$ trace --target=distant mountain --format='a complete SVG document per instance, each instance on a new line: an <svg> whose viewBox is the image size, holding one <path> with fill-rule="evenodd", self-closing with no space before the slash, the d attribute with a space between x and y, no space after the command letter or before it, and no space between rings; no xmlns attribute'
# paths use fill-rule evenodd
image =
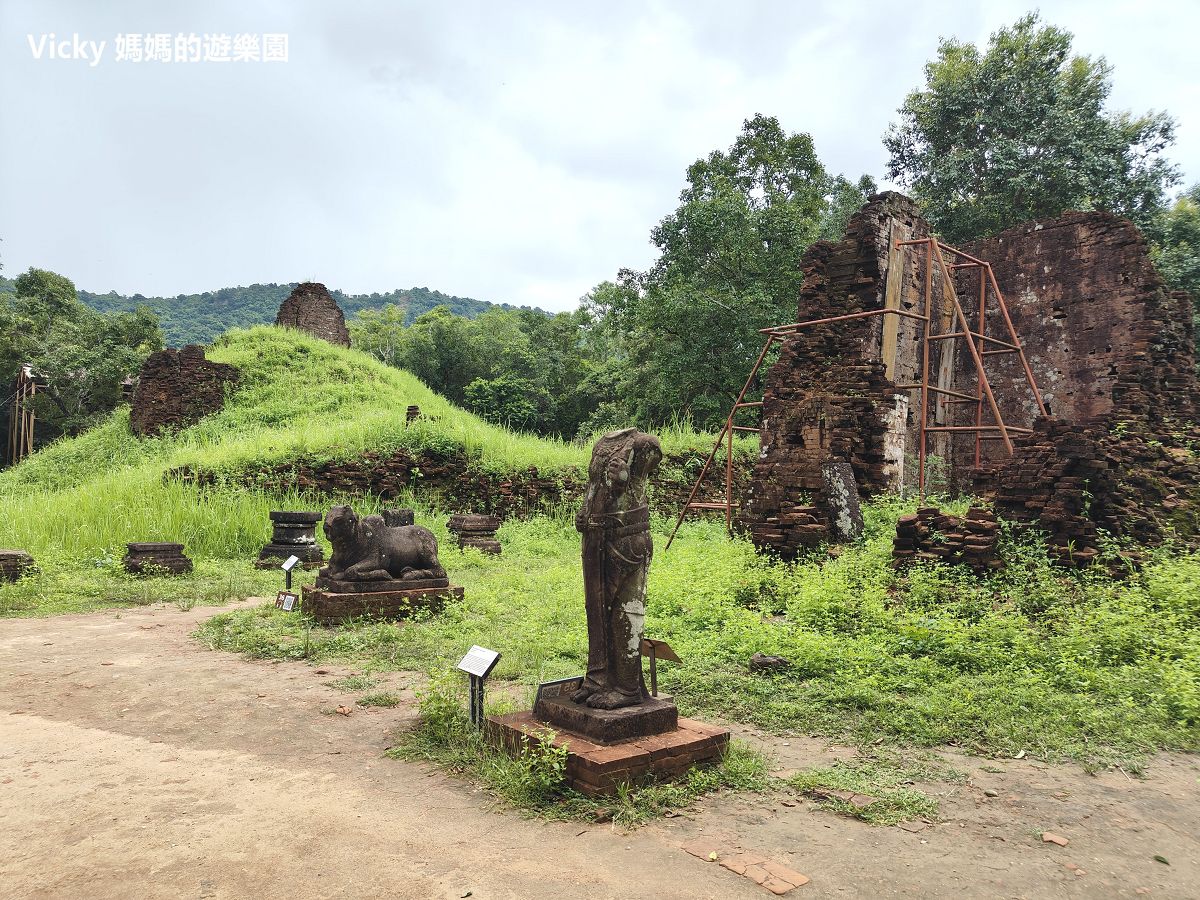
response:
<svg viewBox="0 0 1200 900"><path fill-rule="evenodd" d="M102 312L131 311L142 305L150 307L158 315L167 345L177 347L192 343L207 344L230 328L273 323L279 306L296 285L271 283L225 288L212 292L172 297L125 296L115 293L99 294L78 290L79 299L89 306ZM391 303L406 310L406 323L442 304L460 316L472 318L496 306L511 309L510 305L452 296L422 286L383 294L348 295L336 289L330 291L349 321L364 309L377 309Z"/></svg>

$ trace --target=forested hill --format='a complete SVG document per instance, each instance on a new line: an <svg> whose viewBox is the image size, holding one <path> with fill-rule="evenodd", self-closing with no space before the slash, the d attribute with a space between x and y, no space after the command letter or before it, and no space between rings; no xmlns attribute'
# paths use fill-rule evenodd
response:
<svg viewBox="0 0 1200 900"><path fill-rule="evenodd" d="M96 294L79 289L78 298L100 312L131 311L142 305L148 306L157 314L167 345L177 347L190 343L208 344L231 327L273 323L279 306L296 285L271 283L225 288L207 293L166 297L124 296L116 293ZM495 306L513 308L507 305L448 295L422 287L383 293L348 295L333 288L331 292L349 320L363 309L377 309L391 303L406 310L406 324L439 305L447 306L452 312L470 319Z"/></svg>

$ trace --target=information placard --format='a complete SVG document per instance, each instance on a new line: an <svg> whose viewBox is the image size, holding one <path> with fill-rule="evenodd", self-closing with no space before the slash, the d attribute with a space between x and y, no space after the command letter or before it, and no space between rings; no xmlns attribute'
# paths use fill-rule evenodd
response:
<svg viewBox="0 0 1200 900"><path fill-rule="evenodd" d="M641 656L653 656L659 660L665 660L680 663L680 659L668 644L664 641L644 638L641 642L640 647Z"/></svg>
<svg viewBox="0 0 1200 900"><path fill-rule="evenodd" d="M474 644L468 652L460 661L457 667L463 671L480 678L484 678L490 673L501 657L501 653Z"/></svg>
<svg viewBox="0 0 1200 900"><path fill-rule="evenodd" d="M285 611L294 611L298 607L299 599L298 595L287 591L280 591L277 595L275 603L276 607Z"/></svg>

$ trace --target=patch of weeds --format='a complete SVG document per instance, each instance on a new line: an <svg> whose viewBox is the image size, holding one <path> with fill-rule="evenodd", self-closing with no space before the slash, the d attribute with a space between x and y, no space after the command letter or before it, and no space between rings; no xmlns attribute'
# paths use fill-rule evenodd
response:
<svg viewBox="0 0 1200 900"><path fill-rule="evenodd" d="M351 675L331 682L329 682L329 686L337 689L352 692L367 690L373 687L377 684L377 680L373 677L364 673L364 674Z"/></svg>
<svg viewBox="0 0 1200 900"><path fill-rule="evenodd" d="M388 692L377 692L360 697L356 702L358 706L369 707L391 708L400 704L401 698L396 694Z"/></svg>
<svg viewBox="0 0 1200 900"><path fill-rule="evenodd" d="M1169 547L1146 550L1139 571L1115 580L1104 566L1074 573L1051 563L1041 536L1006 527L1001 539L1006 568L977 577L963 567L915 564L897 572L890 564L897 515L915 509L915 500L885 499L864 504L865 536L834 558L817 552L789 564L761 557L745 539L728 539L721 522L685 521L670 552L656 555L648 580L646 633L669 642L683 662L659 665L659 684L687 716L751 724L765 730L826 736L846 744L927 748L947 745L987 758L1011 758L1020 751L1043 760L1072 759L1089 768L1129 764L1160 749L1200 750L1200 553ZM467 593L436 616L401 623L359 622L332 628L312 626L306 618L267 607L221 612L196 632L209 647L269 659L307 659L374 673L441 670L473 643L498 648L504 655L492 677L497 692L531 697L536 683L579 673L586 667L587 640L577 533L568 517L555 515L505 523L505 553L478 566L459 566L460 551L447 549L447 563ZM753 673L747 663L755 652L784 657L791 666L774 674ZM673 523L655 519L653 531L660 548ZM965 500L943 507L955 515L965 510Z"/></svg>
<svg viewBox="0 0 1200 900"><path fill-rule="evenodd" d="M914 819L935 818L938 813L938 801L911 786L918 781L937 781L960 782L965 780L965 775L930 756L918 759L905 759L882 757L835 762L832 766L805 770L788 779L788 784L802 793L816 798L822 808L854 817L873 825L893 825ZM866 803L858 797L845 797L830 795L826 791L850 792L871 799Z"/></svg>
<svg viewBox="0 0 1200 900"><path fill-rule="evenodd" d="M432 676L426 689L418 693L420 716L417 726L405 734L388 755L398 759L431 761L451 774L463 776L486 786L496 797L521 812L549 819L593 822L610 820L622 827L632 827L689 805L702 795L722 789L760 791L769 787L766 758L740 742L734 742L720 765L706 769L694 769L674 781L625 786L613 797L588 798L565 785L566 749L552 747L553 732L548 730L540 740L523 739L520 753L515 757L492 746L469 722L465 706L462 681L453 673Z"/></svg>

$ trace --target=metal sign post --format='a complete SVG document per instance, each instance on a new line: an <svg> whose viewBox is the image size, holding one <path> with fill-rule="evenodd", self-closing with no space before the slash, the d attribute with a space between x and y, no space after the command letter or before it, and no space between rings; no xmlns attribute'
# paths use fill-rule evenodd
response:
<svg viewBox="0 0 1200 900"><path fill-rule="evenodd" d="M469 703L471 724L477 728L481 728L484 720L484 681L501 658L501 653L474 644L458 664L457 668L467 673L470 679L470 696Z"/></svg>
<svg viewBox="0 0 1200 900"><path fill-rule="evenodd" d="M650 661L651 695L656 697L658 695L657 688L657 662L659 658L677 663L682 662L669 645L664 641L643 638L640 645L640 651L643 656L648 656Z"/></svg>
<svg viewBox="0 0 1200 900"><path fill-rule="evenodd" d="M287 612L297 611L299 598L292 590L292 570L299 561L299 557L292 555L280 567L285 573L285 589L277 593L275 606Z"/></svg>
<svg viewBox="0 0 1200 900"><path fill-rule="evenodd" d="M281 568L285 573L285 590L290 592L292 588L292 572L295 566L300 562L299 557L293 555L288 557L286 561L281 564Z"/></svg>

